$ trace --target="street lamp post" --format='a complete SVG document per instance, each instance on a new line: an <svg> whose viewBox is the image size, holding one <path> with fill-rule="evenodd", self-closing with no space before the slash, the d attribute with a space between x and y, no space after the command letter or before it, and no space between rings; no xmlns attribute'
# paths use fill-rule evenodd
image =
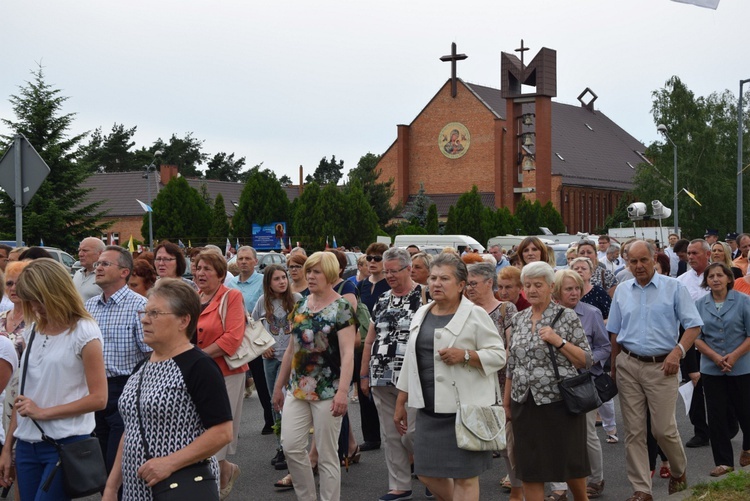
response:
<svg viewBox="0 0 750 501"><path fill-rule="evenodd" d="M680 234L678 218L678 195L679 191L678 189L677 166L677 147L669 135L667 126L663 124L659 124L657 127L657 131L661 132L673 146L674 161L673 172L673 191L674 221L675 233Z"/></svg>
<svg viewBox="0 0 750 501"><path fill-rule="evenodd" d="M737 176L736 229L736 233L743 233L743 159L743 84L750 82L750 78L745 80L740 80L739 85L738 121L738 153Z"/></svg>
<svg viewBox="0 0 750 501"><path fill-rule="evenodd" d="M155 165L156 159L162 155L162 151L158 150L154 152L154 157L152 161L149 165L145 167L145 173L143 177L147 179L148 197L148 203L149 209L148 213L149 223L149 250L152 251L153 249L153 238L152 215L152 200L150 178L150 174L156 170L156 166Z"/></svg>

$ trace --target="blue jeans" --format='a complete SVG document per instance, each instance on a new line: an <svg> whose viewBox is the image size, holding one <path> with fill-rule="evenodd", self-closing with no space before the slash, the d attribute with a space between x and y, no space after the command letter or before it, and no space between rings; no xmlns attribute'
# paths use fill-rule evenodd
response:
<svg viewBox="0 0 750 501"><path fill-rule="evenodd" d="M31 501L65 501L71 499L65 492L63 486L63 474L61 468L57 471L47 492L42 490L42 486L54 469L59 459L57 449L52 445L45 442L32 443L17 439L16 452L16 462L17 480L21 499ZM57 440L59 444L67 444L88 438L92 435L80 435Z"/></svg>
<svg viewBox="0 0 750 501"><path fill-rule="evenodd" d="M268 390L272 399L275 385L281 366L281 361L275 358L269 359L264 358L263 361L264 372ZM272 410L274 422L279 420L282 415L274 410ZM277 437L277 442L280 442L280 437Z"/></svg>

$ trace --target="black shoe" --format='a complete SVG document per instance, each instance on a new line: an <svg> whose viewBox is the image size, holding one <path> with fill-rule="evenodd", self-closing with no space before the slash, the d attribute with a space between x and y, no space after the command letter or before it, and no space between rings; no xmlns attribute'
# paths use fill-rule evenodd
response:
<svg viewBox="0 0 750 501"><path fill-rule="evenodd" d="M380 449L382 443L378 442L363 442L363 443L359 445L359 450L362 452Z"/></svg>
<svg viewBox="0 0 750 501"><path fill-rule="evenodd" d="M261 434L264 435L269 435L274 433L273 429L271 425L266 425L262 430Z"/></svg>
<svg viewBox="0 0 750 501"><path fill-rule="evenodd" d="M697 448L707 446L709 445L709 440L707 439L696 436L695 436L686 442L685 446L689 448Z"/></svg>
<svg viewBox="0 0 750 501"><path fill-rule="evenodd" d="M285 462L285 456L282 449L280 448L279 447L275 456L271 461L271 465L276 465L280 462Z"/></svg>

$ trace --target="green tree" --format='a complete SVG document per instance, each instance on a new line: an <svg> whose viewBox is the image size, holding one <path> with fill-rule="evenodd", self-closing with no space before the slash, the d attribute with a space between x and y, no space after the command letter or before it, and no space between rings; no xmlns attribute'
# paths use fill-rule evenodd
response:
<svg viewBox="0 0 750 501"><path fill-rule="evenodd" d="M251 171L241 195L238 208L233 217L232 224L235 236L242 238L252 235L252 227L253 223L262 225L277 221L287 222L290 214L290 205L287 195L273 172L268 169L260 170L256 165Z"/></svg>
<svg viewBox="0 0 750 501"><path fill-rule="evenodd" d="M429 206L426 223L425 225L426 233L432 235L437 235L439 231L438 213L436 204L433 203Z"/></svg>
<svg viewBox="0 0 750 501"><path fill-rule="evenodd" d="M362 189L358 180L349 183L344 193L346 200L346 223L342 229L343 231L341 239L337 241L344 244L350 248L357 245L363 248L375 241L379 229L378 220L378 216L375 210L369 203L366 195Z"/></svg>
<svg viewBox="0 0 750 501"><path fill-rule="evenodd" d="M458 234L471 236L479 241L483 239L482 223L483 207L477 186L475 184L471 190L461 195L457 202L455 211L456 221L456 229Z"/></svg>
<svg viewBox="0 0 750 501"><path fill-rule="evenodd" d="M311 179L315 182L322 186L329 184L336 185L343 175L344 160L340 160L337 164L335 155L332 155L329 162L326 157L322 158L318 166L314 172Z"/></svg>
<svg viewBox="0 0 750 501"><path fill-rule="evenodd" d="M33 78L20 88L18 94L9 97L16 120L2 119L2 123L11 131L11 135L3 136L2 154L9 147L15 134L22 134L33 146L50 168L50 173L24 211L23 239L29 244L38 244L43 238L46 245L59 247L69 250L75 249L79 241L88 236L101 234L110 224L99 223L106 214L98 210L102 202L88 203L87 197L90 190L79 187L92 174L87 165L79 161L81 157L81 143L86 134L68 136L75 113L62 113L63 105L68 99L46 82L43 67L32 72ZM0 232L11 238L15 234L15 210L12 199L3 191L0 195Z"/></svg>
<svg viewBox="0 0 750 501"><path fill-rule="evenodd" d="M313 212L313 216L315 220L314 226L318 231L312 235L312 248L316 249L324 248L327 237L331 246L332 244L332 237L336 235L338 243L344 244L345 240L342 236L346 227L350 224L347 214L347 205L348 201L341 189L334 184L330 184L323 187L315 205ZM357 222L353 224L359 224L359 220Z"/></svg>
<svg viewBox="0 0 750 501"><path fill-rule="evenodd" d="M209 243L219 246L221 249L225 244L226 238L230 237L230 226L228 217L225 206L224 199L221 193L219 193L216 198L214 203L211 220L211 225L209 231Z"/></svg>
<svg viewBox="0 0 750 501"><path fill-rule="evenodd" d="M448 212L447 219L444 231L444 234L448 235L452 235L459 234L457 218L457 212L455 206L450 206Z"/></svg>
<svg viewBox="0 0 750 501"><path fill-rule="evenodd" d="M729 91L715 92L705 97L695 95L679 77L674 76L668 80L663 88L653 92L652 113L655 125L662 124L667 126L669 136L677 147L678 161L679 223L683 234L693 238L701 236L707 227L717 228L721 234L734 230L736 215L737 116L736 97ZM659 200L666 206L673 209L673 145L664 139L648 146L645 156L652 161L638 164L634 178L633 201L645 202L649 207L652 200ZM702 206L698 205L683 192L683 188L695 194ZM627 221L621 217L608 223L614 226ZM673 224L673 217L662 221L665 226ZM750 203L746 198L743 213L750 209ZM750 188L746 174L744 190ZM743 132L747 142L747 126Z"/></svg>
<svg viewBox="0 0 750 501"><path fill-rule="evenodd" d="M370 204L378 215L378 220L381 227L385 227L391 219L400 213L402 209L400 203L392 208L390 202L394 194L393 186L394 182L393 178L383 181L378 181L382 173L382 169L378 170L377 165L382 156L369 153L361 157L356 167L349 172L349 178L350 182L357 180L361 183L362 188Z"/></svg>
<svg viewBox="0 0 750 501"><path fill-rule="evenodd" d="M541 215L546 227L555 234L565 232L565 226L561 215L554 206L550 200L541 208Z"/></svg>
<svg viewBox="0 0 750 501"><path fill-rule="evenodd" d="M545 226L542 214L542 208L538 200L533 203L528 200L523 196L521 200L517 205L515 215L518 219L521 225L520 227L525 235L538 235L541 231L539 226Z"/></svg>
<svg viewBox="0 0 750 501"><path fill-rule="evenodd" d="M89 143L81 148L82 153L81 161L90 165L95 172L123 172L140 170L144 167L139 161L138 155L132 150L135 145L133 137L138 127L127 128L122 124L115 123L109 135L103 135L101 127L96 129L91 135Z"/></svg>
<svg viewBox="0 0 750 501"><path fill-rule="evenodd" d="M235 161L234 153L228 154L221 152L214 155L208 162L204 178L208 179L232 182L239 182L241 178L241 173L246 161L245 157L241 157Z"/></svg>
<svg viewBox="0 0 750 501"><path fill-rule="evenodd" d="M292 179L287 175L283 175L279 180L279 181L282 186L282 187L291 186L293 183Z"/></svg>
<svg viewBox="0 0 750 501"><path fill-rule="evenodd" d="M154 200L152 205L153 233L155 242L166 239L173 242L190 240L193 245L201 245L207 242L212 222L212 214L211 207L204 201L199 192L190 186L184 177L179 176L174 178L162 189ZM141 232L144 236L149 234L148 213L144 215Z"/></svg>
<svg viewBox="0 0 750 501"><path fill-rule="evenodd" d="M292 221L294 240L301 242L303 246L312 248L313 239L320 235L321 228L320 228L314 212L319 198L321 195L321 190L319 185L314 182L305 186L302 195L296 199Z"/></svg>
<svg viewBox="0 0 750 501"><path fill-rule="evenodd" d="M202 152L203 140L199 140L193 136L193 132L187 132L184 138L178 138L174 133L167 144L160 137L151 148L154 152L158 150L162 151L161 164L177 165L182 176L190 178L201 178L202 176L199 166L207 160L208 155Z"/></svg>
<svg viewBox="0 0 750 501"><path fill-rule="evenodd" d="M422 226L426 225L429 206L433 203L431 198L425 194L424 184L420 182L420 188L412 201L407 204L402 215L411 225Z"/></svg>

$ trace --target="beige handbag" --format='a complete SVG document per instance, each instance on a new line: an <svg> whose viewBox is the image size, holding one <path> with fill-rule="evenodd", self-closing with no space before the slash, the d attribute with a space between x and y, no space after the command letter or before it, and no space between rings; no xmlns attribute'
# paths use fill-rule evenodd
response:
<svg viewBox="0 0 750 501"><path fill-rule="evenodd" d="M240 345L234 354L230 355L224 355L225 360L230 369L237 369L259 357L267 350L275 345L276 341L271 334L266 331L261 321L256 321L250 316L245 313L246 323L243 338ZM225 329L225 320L227 308L228 291L221 299L219 310L223 328Z"/></svg>

